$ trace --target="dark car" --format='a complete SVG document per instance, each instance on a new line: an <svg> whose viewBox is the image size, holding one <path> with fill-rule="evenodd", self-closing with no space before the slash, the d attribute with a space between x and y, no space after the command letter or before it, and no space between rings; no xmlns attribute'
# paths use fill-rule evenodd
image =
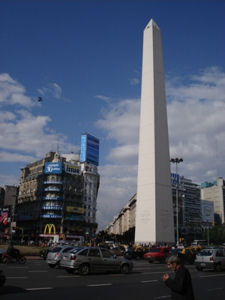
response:
<svg viewBox="0 0 225 300"><path fill-rule="evenodd" d="M119 257L111 253L109 249L98 247L87 247L83 248L75 248L68 252L64 253L62 258L60 262L60 266L66 269L67 272L72 273L77 270L81 275L86 275L92 272L93 273L115 272L128 273L133 269L133 263L123 257Z"/></svg>

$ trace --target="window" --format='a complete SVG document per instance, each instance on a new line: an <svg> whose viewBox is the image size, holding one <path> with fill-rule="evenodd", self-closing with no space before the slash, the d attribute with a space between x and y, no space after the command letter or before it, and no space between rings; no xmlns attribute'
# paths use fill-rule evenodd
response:
<svg viewBox="0 0 225 300"><path fill-rule="evenodd" d="M106 249L101 249L102 254L104 258L108 258L112 257L112 254Z"/></svg>
<svg viewBox="0 0 225 300"><path fill-rule="evenodd" d="M86 249L82 251L78 254L82 256L87 256L88 253L88 249ZM76 250L76 252L77 252L77 251Z"/></svg>
<svg viewBox="0 0 225 300"><path fill-rule="evenodd" d="M100 257L100 254L99 249L96 249L94 248L89 250L89 255L87 256Z"/></svg>

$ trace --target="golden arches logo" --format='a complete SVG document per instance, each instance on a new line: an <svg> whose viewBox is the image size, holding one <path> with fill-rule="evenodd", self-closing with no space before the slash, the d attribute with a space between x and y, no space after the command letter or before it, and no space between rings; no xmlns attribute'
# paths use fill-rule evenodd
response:
<svg viewBox="0 0 225 300"><path fill-rule="evenodd" d="M46 224L44 230L44 234L46 234L48 230L48 235L49 234L56 234L56 228L54 224Z"/></svg>

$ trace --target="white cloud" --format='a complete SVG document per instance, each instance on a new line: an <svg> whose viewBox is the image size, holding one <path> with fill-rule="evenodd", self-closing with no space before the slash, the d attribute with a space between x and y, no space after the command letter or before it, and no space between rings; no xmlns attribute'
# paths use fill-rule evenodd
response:
<svg viewBox="0 0 225 300"><path fill-rule="evenodd" d="M66 137L50 128L51 118L45 115L35 115L25 109L33 106L32 101L26 95L26 91L24 87L16 81L8 74L0 74L0 97L2 105L7 105L11 100L10 112L8 108L0 111L0 162L20 162L27 163L38 159L50 151L55 151L59 148L63 152L77 151L79 147L67 143ZM60 95L60 89L58 85L54 83L55 95ZM22 108L18 110L18 103ZM12 101L12 99L18 99L18 101Z"/></svg>
<svg viewBox="0 0 225 300"><path fill-rule="evenodd" d="M17 185L19 184L19 180L18 177L12 175L0 174L0 182L2 187L6 185Z"/></svg>
<svg viewBox="0 0 225 300"><path fill-rule="evenodd" d="M49 98L53 97L57 99L63 98L62 97L62 88L58 85L60 84L58 84L54 82L55 83L50 83L46 86L38 89L38 92L43 96L49 97Z"/></svg>
<svg viewBox="0 0 225 300"><path fill-rule="evenodd" d="M204 70L200 75L191 76L195 82L191 81L187 86L169 82L167 91L168 97L171 100L168 105L168 118L170 138L170 146L171 156L179 156L183 157L184 161L179 167L182 171L183 175L188 176L199 182L206 180L212 180L219 176L224 176L225 155L223 150L225 146L225 134L224 130L225 126L225 96L224 92L225 88L225 73L215 67Z"/></svg>
<svg viewBox="0 0 225 300"><path fill-rule="evenodd" d="M26 155L18 153L2 152L1 150L0 155L0 162L26 162L24 163L35 161L35 157L34 156Z"/></svg>
<svg viewBox="0 0 225 300"><path fill-rule="evenodd" d="M0 74L0 104L1 106L6 105L14 105L16 104L24 107L29 108L35 105L33 101L32 101L30 97L26 96L26 91L24 87L15 80L8 74L6 73L2 73L4 74Z"/></svg>
<svg viewBox="0 0 225 300"><path fill-rule="evenodd" d="M179 167L180 174L192 179L195 182L200 183L206 180L211 181L220 176L225 176L225 117L225 73L216 67L212 67L204 70L199 74L192 75L187 82L183 85L181 78L167 78L167 104L170 144L170 151L171 157L176 156L181 157L185 160ZM108 139L112 139L117 143L109 150L108 159L112 164L104 167L100 169L101 178L101 182L98 200L98 216L100 225L100 229L113 220L113 218L128 201L136 191L137 167L138 134L139 124L139 108L140 102L138 99L124 100L116 104L109 106L108 111L104 113L104 117L95 124L105 131Z"/></svg>
<svg viewBox="0 0 225 300"><path fill-rule="evenodd" d="M109 104L111 102L111 98L107 96L99 94L100 95L96 95L95 98L102 100L107 103Z"/></svg>
<svg viewBox="0 0 225 300"><path fill-rule="evenodd" d="M127 99L118 103L114 103L114 104L110 106L108 111L104 113L104 118L96 122L96 125L101 128L107 132L107 137L114 140L119 144L122 145L137 143L138 134L139 118L140 102L136 99Z"/></svg>
<svg viewBox="0 0 225 300"><path fill-rule="evenodd" d="M132 85L138 85L140 83L140 79L138 78L132 78L129 80L131 86Z"/></svg>

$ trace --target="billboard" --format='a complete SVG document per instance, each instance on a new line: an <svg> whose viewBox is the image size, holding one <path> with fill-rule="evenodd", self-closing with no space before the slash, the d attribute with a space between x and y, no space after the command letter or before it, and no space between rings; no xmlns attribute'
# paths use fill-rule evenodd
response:
<svg viewBox="0 0 225 300"><path fill-rule="evenodd" d="M201 210L202 218L202 222L209 223L211 223L211 225L214 221L214 205L212 201L202 200L201 201Z"/></svg>
<svg viewBox="0 0 225 300"><path fill-rule="evenodd" d="M81 136L81 149L80 160L81 162L85 162L93 164L97 166L99 165L99 139L89 134L84 134L82 135Z"/></svg>
<svg viewBox="0 0 225 300"><path fill-rule="evenodd" d="M47 174L61 174L62 172L62 163L60 162L47 162L46 164L45 162L45 166L44 173Z"/></svg>
<svg viewBox="0 0 225 300"><path fill-rule="evenodd" d="M67 206L66 209L67 212L76 213L80 214L84 214L84 208L80 207L71 206Z"/></svg>
<svg viewBox="0 0 225 300"><path fill-rule="evenodd" d="M78 166L67 163L64 163L64 169L66 173L77 175L80 175L80 167Z"/></svg>
<svg viewBox="0 0 225 300"><path fill-rule="evenodd" d="M174 185L179 185L180 183L180 178L179 174L173 173L171 173L171 184Z"/></svg>

